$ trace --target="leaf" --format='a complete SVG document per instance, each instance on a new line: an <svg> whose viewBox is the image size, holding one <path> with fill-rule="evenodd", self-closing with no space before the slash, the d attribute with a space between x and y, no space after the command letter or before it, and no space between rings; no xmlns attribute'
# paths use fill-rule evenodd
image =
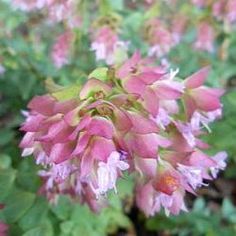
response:
<svg viewBox="0 0 236 236"><path fill-rule="evenodd" d="M1 154L0 157L0 169L6 169L10 168L11 164L11 160L10 156L9 156L5 154Z"/></svg>
<svg viewBox="0 0 236 236"><path fill-rule="evenodd" d="M236 223L236 209L232 203L228 198L226 198L223 200L222 209L222 213L223 217L233 223Z"/></svg>
<svg viewBox="0 0 236 236"><path fill-rule="evenodd" d="M9 143L13 140L15 134L11 129L5 128L6 129L1 129L0 134L0 145L3 146Z"/></svg>
<svg viewBox="0 0 236 236"><path fill-rule="evenodd" d="M171 230L177 227L175 223L172 219L160 214L154 217L147 219L146 224L147 229L159 231L160 230Z"/></svg>
<svg viewBox="0 0 236 236"><path fill-rule="evenodd" d="M205 208L205 203L203 198L199 198L194 202L193 211L194 212L202 212Z"/></svg>
<svg viewBox="0 0 236 236"><path fill-rule="evenodd" d="M35 165L33 158L26 158L22 160L20 160L18 167L18 172L16 182L17 186L18 186L26 191L32 192L36 192L40 186L41 182L39 176L37 175L38 167L39 166Z"/></svg>
<svg viewBox="0 0 236 236"><path fill-rule="evenodd" d="M98 220L98 215L96 215L90 211L90 209L86 206L82 206L78 204L74 206L73 211L71 215L71 219L74 223L75 227L73 227L72 234L72 236L82 235L97 236L105 236L105 229L103 222Z"/></svg>
<svg viewBox="0 0 236 236"><path fill-rule="evenodd" d="M57 99L59 101L64 101L69 100L75 98L77 98L79 94L81 86L77 85L71 85L73 86L69 86L60 90L56 92L53 92L51 95Z"/></svg>
<svg viewBox="0 0 236 236"><path fill-rule="evenodd" d="M124 6L124 0L119 0L113 1L115 0L109 0L109 4L110 4L113 10L115 10L119 11L123 10Z"/></svg>
<svg viewBox="0 0 236 236"><path fill-rule="evenodd" d="M59 199L58 204L56 205L52 205L51 208L52 212L56 215L59 220L65 220L69 219L69 218L71 214L72 209L72 205L68 197L64 196L61 196Z"/></svg>
<svg viewBox="0 0 236 236"><path fill-rule="evenodd" d="M88 77L89 79L91 78L95 78L102 81L106 81L107 80L107 76L108 68L104 67L100 67L96 69L91 72Z"/></svg>
<svg viewBox="0 0 236 236"><path fill-rule="evenodd" d="M21 191L17 189L14 189L8 196L4 201L5 207L3 210L4 215L6 219L9 223L13 223L20 219L30 208L33 204L35 199L35 194L29 192Z"/></svg>
<svg viewBox="0 0 236 236"><path fill-rule="evenodd" d="M45 223L40 226L34 228L28 231L21 236L53 236L54 234L53 235L53 230L51 222L49 220L45 220Z"/></svg>
<svg viewBox="0 0 236 236"><path fill-rule="evenodd" d="M41 225L45 219L46 216L48 211L48 204L45 198L41 197L40 197L38 198L37 198L35 203L34 204L24 216L20 219L18 223L23 230L25 231L30 229Z"/></svg>
<svg viewBox="0 0 236 236"><path fill-rule="evenodd" d="M72 235L70 234L72 231L74 226L74 222L70 221L65 221L60 224L60 228L62 232L62 235Z"/></svg>
<svg viewBox="0 0 236 236"><path fill-rule="evenodd" d="M58 91L62 89L63 89L63 87L55 83L52 78L49 78L45 80L45 86L46 90L50 93L53 93Z"/></svg>
<svg viewBox="0 0 236 236"><path fill-rule="evenodd" d="M2 201L9 193L13 185L16 175L16 171L12 169L0 169L0 201Z"/></svg>

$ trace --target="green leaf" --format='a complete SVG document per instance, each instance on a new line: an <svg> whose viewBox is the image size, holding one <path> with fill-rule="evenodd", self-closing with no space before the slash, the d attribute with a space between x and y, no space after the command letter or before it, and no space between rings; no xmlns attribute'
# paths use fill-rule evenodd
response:
<svg viewBox="0 0 236 236"><path fill-rule="evenodd" d="M193 210L195 212L202 212L205 208L205 202L203 198L199 198L197 199L196 199L194 203Z"/></svg>
<svg viewBox="0 0 236 236"><path fill-rule="evenodd" d="M9 156L5 154L1 154L0 157L0 169L6 169L10 168L11 164L11 160L10 156Z"/></svg>
<svg viewBox="0 0 236 236"><path fill-rule="evenodd" d="M51 94L54 97L59 101L64 101L69 100L75 98L79 96L79 93L81 86L77 85L74 85L67 87Z"/></svg>
<svg viewBox="0 0 236 236"><path fill-rule="evenodd" d="M28 231L21 236L53 236L54 234L53 235L53 230L51 222L49 220L45 220L45 223L40 226L34 228Z"/></svg>
<svg viewBox="0 0 236 236"><path fill-rule="evenodd" d="M176 228L176 224L175 223L172 219L160 214L154 217L147 219L146 224L147 229L154 230L158 230L156 231L163 230L170 230Z"/></svg>
<svg viewBox="0 0 236 236"><path fill-rule="evenodd" d="M72 235L70 234L72 231L74 226L74 222L70 221L64 221L66 222L62 222L60 225L60 228L62 232L62 235Z"/></svg>
<svg viewBox="0 0 236 236"><path fill-rule="evenodd" d="M0 201L2 201L9 193L13 185L16 175L16 171L12 169L0 169Z"/></svg>
<svg viewBox="0 0 236 236"><path fill-rule="evenodd" d="M3 129L1 129L0 132L0 145L4 146L5 145L12 141L12 138L13 140L15 134L14 133L13 131L7 128Z"/></svg>
<svg viewBox="0 0 236 236"><path fill-rule="evenodd" d="M100 67L96 69L91 72L88 77L89 79L91 78L95 78L102 81L106 81L107 80L107 76L108 68L104 67Z"/></svg>
<svg viewBox="0 0 236 236"><path fill-rule="evenodd" d="M71 214L72 209L72 205L70 200L69 198L65 196L61 196L59 199L58 204L54 205L51 206L51 208L52 212L56 215L59 220L65 220L69 219L69 218Z"/></svg>
<svg viewBox="0 0 236 236"><path fill-rule="evenodd" d="M225 198L222 205L222 213L223 217L233 223L236 223L236 209L232 203L229 199Z"/></svg>
<svg viewBox="0 0 236 236"><path fill-rule="evenodd" d="M28 192L21 191L16 189L14 189L8 196L4 201L5 207L3 210L4 215L6 219L9 223L13 223L20 219L30 208L33 204L35 199L35 194Z"/></svg>
<svg viewBox="0 0 236 236"><path fill-rule="evenodd" d="M109 0L109 4L111 5L112 9L120 11L123 10L124 6L124 0L114 0L116 1L112 0Z"/></svg>
<svg viewBox="0 0 236 236"><path fill-rule="evenodd" d="M41 197L40 197L38 198L37 198L35 203L34 204L24 216L19 220L19 224L21 228L25 231L35 227L40 226L43 222L47 214L48 210L48 204L45 198Z"/></svg>

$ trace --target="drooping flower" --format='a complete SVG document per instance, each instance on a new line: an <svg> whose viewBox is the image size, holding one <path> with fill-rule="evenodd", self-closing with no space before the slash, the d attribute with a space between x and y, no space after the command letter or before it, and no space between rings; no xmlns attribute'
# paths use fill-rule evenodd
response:
<svg viewBox="0 0 236 236"><path fill-rule="evenodd" d="M126 59L126 53L128 44L125 42L119 39L117 33L112 29L108 26L103 26L96 31L93 37L93 41L91 45L91 50L95 51L96 59L97 60L105 60L108 65L111 65L120 60L120 55L123 54L124 58L121 60Z"/></svg>
<svg viewBox="0 0 236 236"><path fill-rule="evenodd" d="M160 19L151 19L147 24L147 37L149 42L151 46L149 50L149 56L156 56L157 58L161 58L161 57L166 55L175 44L171 31Z"/></svg>
<svg viewBox="0 0 236 236"><path fill-rule="evenodd" d="M213 155L213 159L216 163L216 165L210 168L211 173L214 179L215 178L216 178L218 173L220 170L224 170L225 169L227 164L226 163L227 153L225 152L221 152L217 153L214 157Z"/></svg>
<svg viewBox="0 0 236 236"><path fill-rule="evenodd" d="M123 171L129 168L129 166L126 162L121 160L121 154L115 151L110 154L110 155L107 160L107 162L99 162L98 165L97 176L98 174L98 188L96 189L95 190L97 194L102 194L106 193L109 189L114 189L116 193L117 192L116 185L116 179L117 181L119 171Z"/></svg>
<svg viewBox="0 0 236 236"><path fill-rule="evenodd" d="M99 80L94 71L93 74L77 93L69 97L64 98L63 88L48 95L34 97L28 105L29 112L25 112L26 119L21 128L25 134L19 146L23 149L22 156L33 155L37 163L44 167L39 173L44 183L40 191L45 194L50 201L55 203L61 194L67 194L83 203L88 204L93 211L98 212L101 208L106 206L106 196L109 191L117 192L117 185L124 172L135 173L137 206L148 216L157 213L163 208L167 214L178 214L181 210L186 211L184 200L186 192L194 193L200 186L205 185L204 180L210 180L216 177L219 170L223 170L226 166L227 153L221 152L211 157L203 152L209 146L201 140L201 136L208 133L201 130L205 127L209 129L208 125L221 116L222 106L219 99L223 92L218 89L209 88L203 85L210 68L204 68L183 81L176 79L177 70L168 71L159 66L155 66L151 59L143 59L137 51L132 57L122 64L111 69L107 68L103 80Z"/></svg>
<svg viewBox="0 0 236 236"><path fill-rule="evenodd" d="M197 27L197 39L194 45L196 49L210 52L210 53L214 52L214 48L215 34L214 28L207 22L201 22Z"/></svg>
<svg viewBox="0 0 236 236"><path fill-rule="evenodd" d="M68 31L64 33L57 38L55 43L53 46L52 50L51 55L53 62L57 68L61 68L64 65L68 64L69 62L70 49L73 41L73 33L69 31Z"/></svg>
<svg viewBox="0 0 236 236"><path fill-rule="evenodd" d="M236 1L234 0L217 0L219 1L215 1L212 6L213 15L219 20L225 20L229 23L234 23L236 20Z"/></svg>

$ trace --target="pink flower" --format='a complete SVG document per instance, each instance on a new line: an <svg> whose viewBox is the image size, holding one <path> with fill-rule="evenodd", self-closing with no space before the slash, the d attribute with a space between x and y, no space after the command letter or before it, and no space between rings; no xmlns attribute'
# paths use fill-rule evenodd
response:
<svg viewBox="0 0 236 236"><path fill-rule="evenodd" d="M191 126L191 124L187 123L188 124L184 124L180 122L175 122L175 124L178 130L187 142L188 143L190 147L195 147L196 143L195 136L193 132L193 130Z"/></svg>
<svg viewBox="0 0 236 236"><path fill-rule="evenodd" d="M187 20L186 16L180 14L176 16L174 16L174 17L171 23L172 23L172 36L175 43L176 44L180 43L181 40L183 36L185 31L186 31L187 21Z"/></svg>
<svg viewBox="0 0 236 236"><path fill-rule="evenodd" d="M226 11L226 18L227 18L229 22L235 22L236 20L236 0L229 0L228 2L227 0Z"/></svg>
<svg viewBox="0 0 236 236"><path fill-rule="evenodd" d="M225 169L227 164L226 163L227 153L225 152L220 152L218 153L214 156L212 157L215 162L216 162L216 166L210 168L211 173L214 179L215 178L216 178L218 173L220 170L224 170Z"/></svg>
<svg viewBox="0 0 236 236"><path fill-rule="evenodd" d="M0 236L7 236L8 234L8 227L9 229L8 225L1 221L0 222Z"/></svg>
<svg viewBox="0 0 236 236"><path fill-rule="evenodd" d="M152 56L156 56L157 58L161 58L161 57L166 55L174 45L175 44L173 39L171 31L169 30L165 24L158 19L154 19L150 21L147 26L149 30L148 34L148 38L151 46L149 50L149 55Z"/></svg>
<svg viewBox="0 0 236 236"><path fill-rule="evenodd" d="M61 68L64 65L69 63L69 59L70 49L73 39L73 35L72 32L67 31L58 37L53 47L51 54L52 59L54 63L57 68Z"/></svg>
<svg viewBox="0 0 236 236"><path fill-rule="evenodd" d="M205 22L201 22L197 27L197 39L194 45L195 48L199 50L207 51L212 53L214 50L214 49L215 32L212 26L209 23Z"/></svg>
<svg viewBox="0 0 236 236"><path fill-rule="evenodd" d="M219 99L222 94L223 94L223 90L219 89L209 88L203 85L206 79L209 72L209 67L205 67L187 78L185 81L185 84L186 88L189 92L184 95L184 97L186 108L186 112L189 118L192 117L193 114L196 110L204 112L213 112L219 109L221 109L222 106Z"/></svg>
<svg viewBox="0 0 236 236"><path fill-rule="evenodd" d="M120 40L119 40L118 36L114 30L113 30L107 26L103 26L102 28L98 29L99 30L95 33L93 41L91 45L91 50L95 51L96 56L96 60L105 60L108 65L114 64L118 58L117 57L119 52L123 52L125 54L127 50L127 43Z"/></svg>
<svg viewBox="0 0 236 236"><path fill-rule="evenodd" d="M220 118L222 114L222 112L221 108L220 108L210 112L201 112L201 113L197 111L194 112L191 118L191 126L193 130L199 130L203 127L205 127L209 132L210 130L208 124L212 122L216 119Z"/></svg>
<svg viewBox="0 0 236 236"><path fill-rule="evenodd" d="M206 1L204 0L192 0L192 3L199 7L204 7L206 5Z"/></svg>
<svg viewBox="0 0 236 236"><path fill-rule="evenodd" d="M28 0L30 1L22 0L13 0L12 2L12 6L21 9L19 10L27 11L31 11L36 9L40 9L47 5L47 0Z"/></svg>
<svg viewBox="0 0 236 236"><path fill-rule="evenodd" d="M121 160L121 154L115 151L113 152L112 152L108 158L106 163L104 162L99 162L98 165L97 176L98 174L98 184L97 182L98 187L99 188L95 189L95 193L99 194L103 194L107 192L110 189L114 189L116 193L117 192L116 185L116 181L118 176L118 172L119 170L123 171L128 169L129 167L129 165L125 162Z"/></svg>
<svg viewBox="0 0 236 236"><path fill-rule="evenodd" d="M159 163L156 176L155 177L153 180L153 186L155 190L166 194L168 195L172 195L176 190L180 188L181 184L181 177L177 171L167 162L160 159L159 158Z"/></svg>
<svg viewBox="0 0 236 236"><path fill-rule="evenodd" d="M169 195L161 192L155 191L151 183L149 181L148 183L143 185L139 185L137 189L136 201L139 208L144 212L146 216L152 216L156 213L160 211L162 207L163 207L167 216L171 213L171 214L178 215L181 210L186 211L187 211L183 198L184 196L183 192L180 190L174 192L173 194Z"/></svg>
<svg viewBox="0 0 236 236"><path fill-rule="evenodd" d="M159 66L155 66L150 58L143 59L137 51L131 58L121 65L107 71L107 77L102 81L97 78L89 78L77 94L69 98L60 97L63 92L63 87L57 92L33 98L28 105L29 112L24 112L26 119L20 130L26 132L20 144L23 156L34 155L37 164L43 165L43 170L38 172L44 182L40 192L45 194L51 203L56 203L59 196L63 194L70 195L72 199L79 199L81 203L86 203L93 211L97 212L107 205L106 196L111 189L117 192L117 182L126 170L132 175L137 185L135 194L138 207L148 216L154 214L164 208L166 214L178 214L181 210L186 211L184 200L186 192L193 193L204 184L205 179L210 180L216 177L217 173L226 167L226 152L220 152L211 158L202 151L209 146L201 140L201 136L208 133L202 131L203 126L208 129L208 124L221 116L221 110L222 106L219 99L222 94L222 90L209 88L203 85L208 73L209 68L205 68L190 76L183 82L176 79L177 70L168 72Z"/></svg>
<svg viewBox="0 0 236 236"><path fill-rule="evenodd" d="M215 2L214 2L212 6L213 15L218 19L221 20L223 20L224 16L224 10L225 4L225 0L219 0Z"/></svg>
<svg viewBox="0 0 236 236"><path fill-rule="evenodd" d="M154 208L155 212L159 212L162 206L164 208L165 212L165 213L168 217L170 213L176 215L182 210L187 212L188 211L183 200L183 196L181 192L175 191L171 196L164 193L158 193L155 199Z"/></svg>
<svg viewBox="0 0 236 236"><path fill-rule="evenodd" d="M214 3L212 6L213 15L219 20L225 20L229 22L230 23L232 23L236 21L236 1L234 0L219 0L215 2Z"/></svg>
<svg viewBox="0 0 236 236"><path fill-rule="evenodd" d="M182 175L186 178L186 180L188 183L194 190L204 185L201 170L200 168L192 166L187 166L180 164L178 164L178 169Z"/></svg>

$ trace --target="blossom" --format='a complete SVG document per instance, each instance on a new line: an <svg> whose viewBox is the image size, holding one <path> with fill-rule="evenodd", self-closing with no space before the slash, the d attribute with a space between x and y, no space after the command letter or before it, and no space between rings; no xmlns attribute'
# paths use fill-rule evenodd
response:
<svg viewBox="0 0 236 236"><path fill-rule="evenodd" d="M27 11L31 11L36 9L40 9L47 5L48 0L32 0L28 1L22 0L13 0L12 3L13 6L20 9L20 10Z"/></svg>
<svg viewBox="0 0 236 236"><path fill-rule="evenodd" d="M55 43L53 46L52 50L51 55L53 62L57 68L61 68L64 65L69 63L69 59L70 49L73 39L73 33L69 31L64 33L57 38Z"/></svg>
<svg viewBox="0 0 236 236"><path fill-rule="evenodd" d="M202 0L192 0L192 3L199 7L204 7L206 5L206 1Z"/></svg>
<svg viewBox="0 0 236 236"><path fill-rule="evenodd" d="M216 178L219 171L219 170L223 170L225 169L227 164L226 163L227 153L225 152L221 152L217 153L214 157L213 155L213 159L216 163L216 165L210 168L211 173L214 179L215 178Z"/></svg>
<svg viewBox="0 0 236 236"><path fill-rule="evenodd" d="M96 59L97 60L105 60L108 65L114 64L118 58L120 53L126 54L127 48L127 43L119 39L118 36L114 30L107 26L102 26L104 27L99 28L95 34L94 37L93 41L91 45L91 50L95 51Z"/></svg>
<svg viewBox="0 0 236 236"><path fill-rule="evenodd" d="M214 50L214 46L215 34L214 29L209 23L205 22L201 22L197 27L197 39L194 45L196 49L210 52L211 54Z"/></svg>
<svg viewBox="0 0 236 236"><path fill-rule="evenodd" d="M221 95L225 92L221 89L211 88L206 87L203 84L207 78L207 76L209 72L209 67L205 67L200 70L187 78L186 77L185 83L186 89L189 93L185 93L184 97L186 108L186 112L189 118L190 117L191 117L196 110L206 112L213 112L215 111L222 108L222 106L219 99Z"/></svg>
<svg viewBox="0 0 236 236"><path fill-rule="evenodd" d="M181 173L186 179L188 183L194 190L203 185L203 178L201 173L201 169L197 167L191 166L186 166L182 164L178 164L178 169Z"/></svg>
<svg viewBox="0 0 236 236"><path fill-rule="evenodd" d="M169 30L166 25L161 20L157 19L153 19L148 22L146 27L148 28L147 36L151 46L149 50L149 56L156 56L157 58L161 58L161 57L166 55L175 44L170 28Z"/></svg>
<svg viewBox="0 0 236 236"><path fill-rule="evenodd" d="M0 222L0 235L3 236L7 236L8 232L7 234L9 226L3 222L1 220Z"/></svg>
<svg viewBox="0 0 236 236"><path fill-rule="evenodd" d="M228 2L227 0L226 11L226 17L229 22L235 22L236 20L236 1L234 0L229 0Z"/></svg>
<svg viewBox="0 0 236 236"><path fill-rule="evenodd" d="M121 160L120 159L120 153L119 153L115 151L111 153L107 160L107 163L103 162L99 162L98 165L97 176L98 174L98 187L95 191L99 193L100 194L106 193L109 189L113 189L114 187L115 192L117 191L116 188L116 182L118 175L118 170L124 171L125 170L129 168L129 165L125 162Z"/></svg>
<svg viewBox="0 0 236 236"><path fill-rule="evenodd" d="M60 95L68 92L67 88L61 88L53 93L34 97L28 104L29 111L24 113L26 118L20 129L26 133L19 146L23 149L22 156L33 155L37 164L41 165L43 169L38 172L43 181L40 192L46 195L50 202L56 203L59 195L66 194L73 199L78 199L82 203L87 204L93 211L98 212L107 205L107 193L113 189L116 194L118 190L117 183L126 171L133 176L136 186L136 204L148 216L153 215L163 208L167 215L172 214L177 214L181 211L187 211L184 201L187 192L195 194L196 190L205 184L204 180L210 180L216 177L219 171L225 169L227 154L223 151L211 157L203 152L209 146L201 140L202 135L208 134L202 131L203 126L209 129L208 125L212 122L221 117L222 105L219 100L224 91L214 88L210 88L204 85L209 71L209 67L204 68L183 80L176 79L178 70L167 70L160 66L156 66L150 58L142 58L138 51L133 56L120 65L111 69L107 67L103 80L98 79L94 70L94 77L89 77L85 84L74 94L69 97Z"/></svg>
<svg viewBox="0 0 236 236"><path fill-rule="evenodd" d="M236 21L236 1L234 0L219 0L215 2L214 2L212 6L213 15L219 20L225 20L230 23L232 23Z"/></svg>

